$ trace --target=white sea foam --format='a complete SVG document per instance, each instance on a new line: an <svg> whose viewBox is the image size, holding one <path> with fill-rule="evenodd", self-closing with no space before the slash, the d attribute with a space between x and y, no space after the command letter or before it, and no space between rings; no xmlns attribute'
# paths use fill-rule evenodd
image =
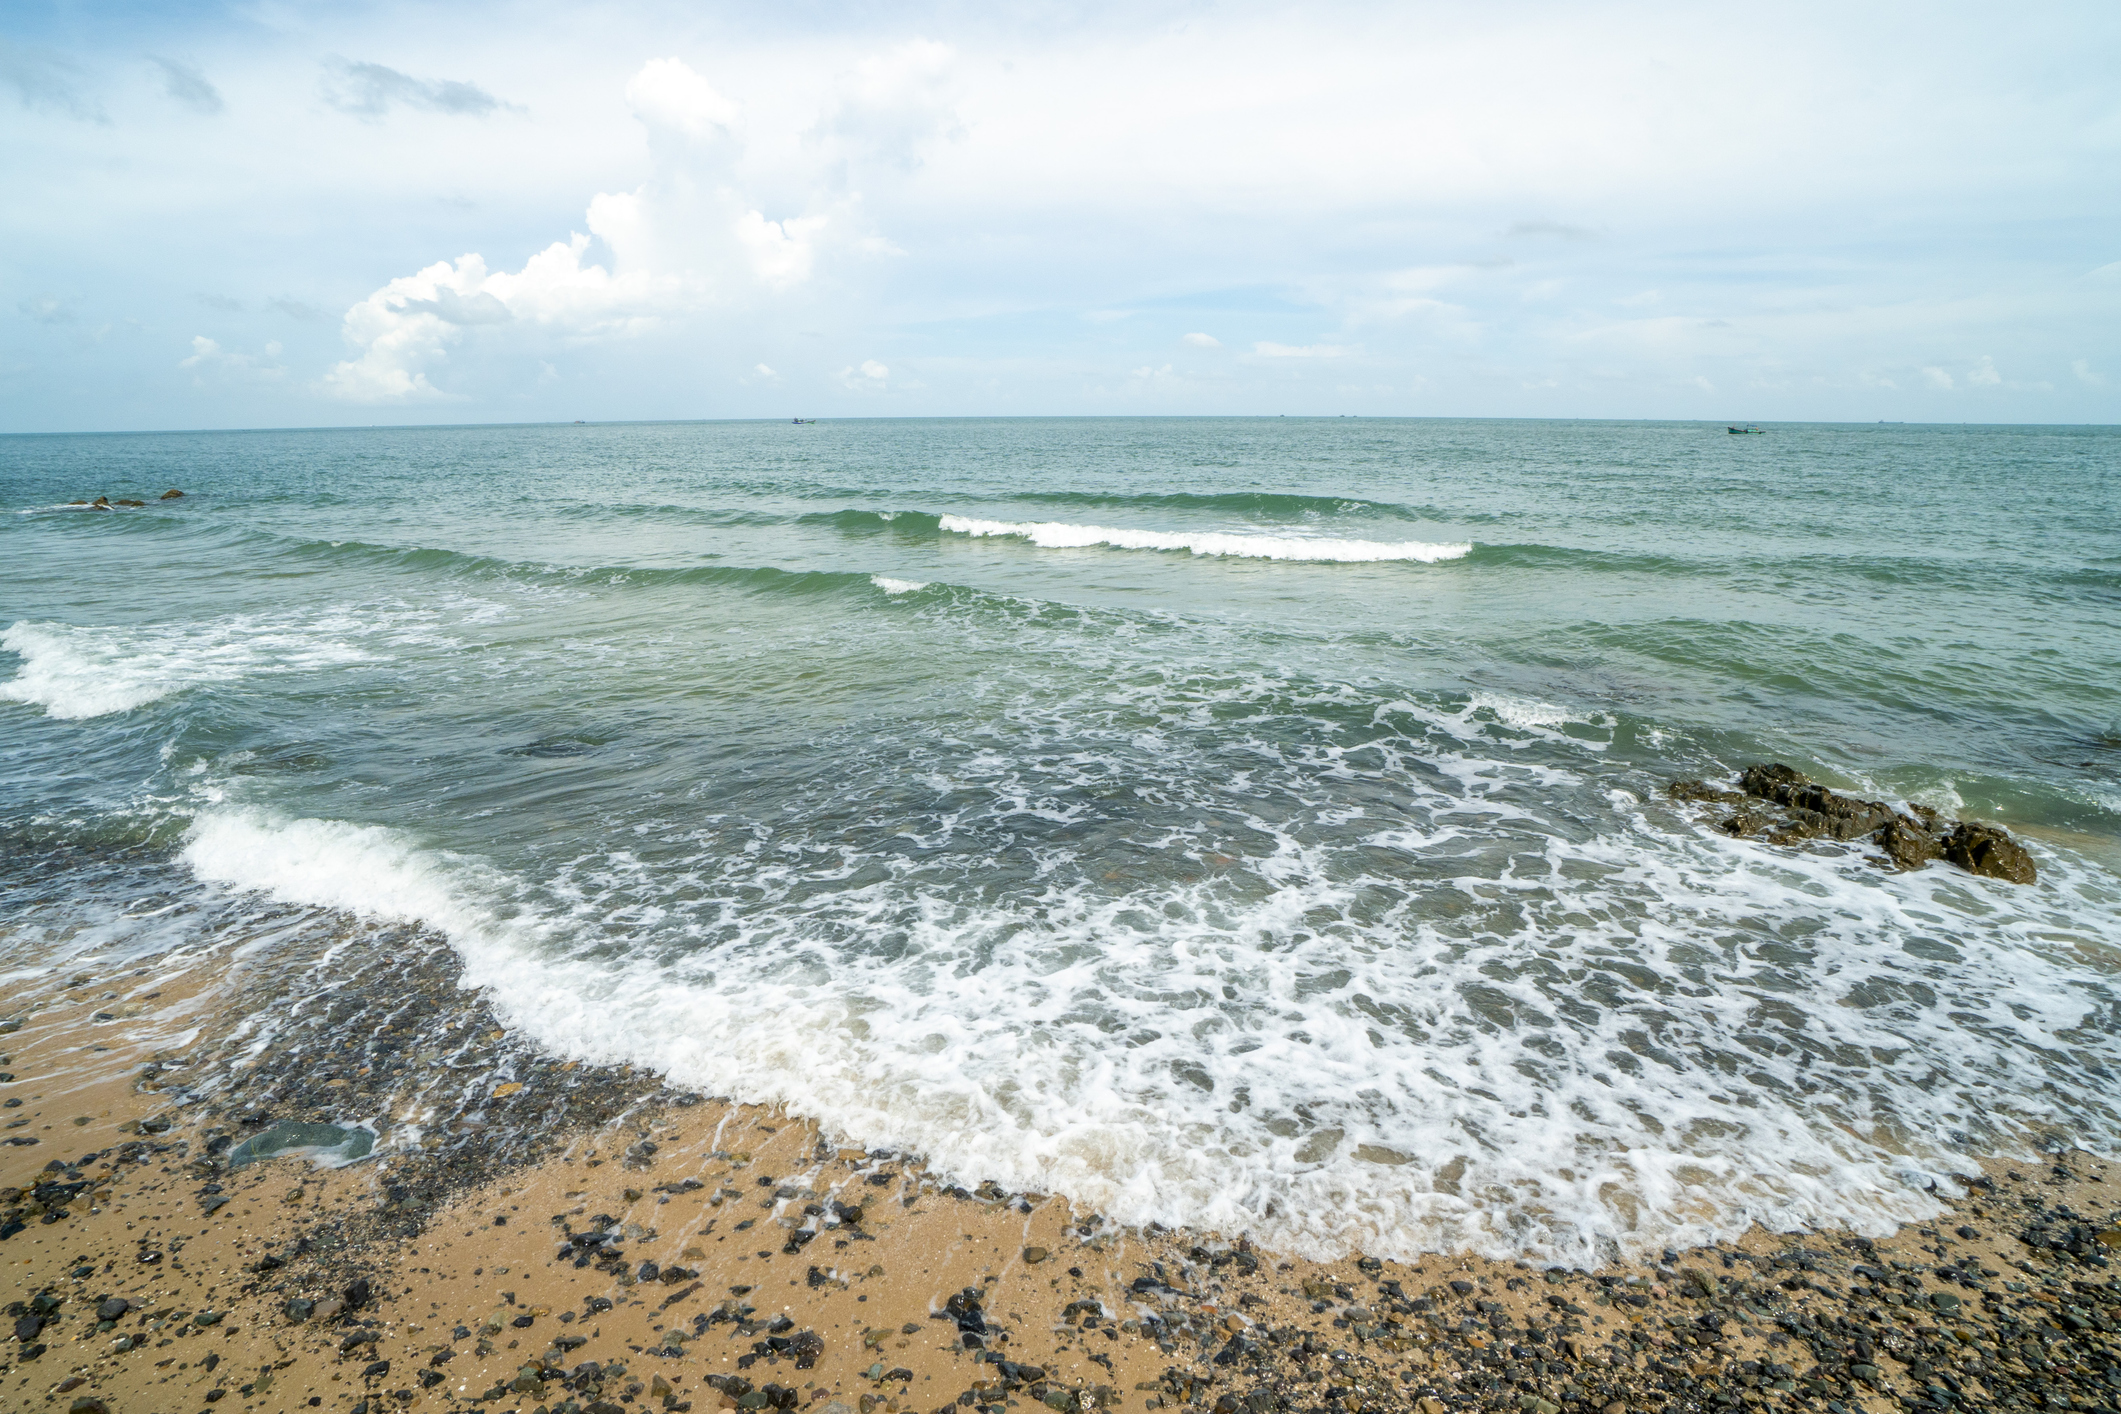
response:
<svg viewBox="0 0 2121 1414"><path fill-rule="evenodd" d="M1473 547L1465 543L1390 542L1245 533L1199 532L1178 533L1055 522L1001 522L946 514L939 519L941 530L976 537L1011 537L1025 539L1043 548L1080 548L1096 546L1164 551L1184 550L1196 555L1332 562L1413 561L1428 563L1463 558Z"/></svg>
<svg viewBox="0 0 2121 1414"><path fill-rule="evenodd" d="M872 584L887 594L895 596L919 591L928 587L928 582L904 580L881 575L873 575L870 580Z"/></svg>
<svg viewBox="0 0 2121 1414"><path fill-rule="evenodd" d="M304 672L375 661L397 646L431 640L436 613L387 606L277 615L241 615L201 622L118 627L79 626L19 621L0 634L0 645L23 659L14 676L0 685L0 699L42 707L48 717L64 720L82 720L136 709L178 692L207 685L233 683L256 675Z"/></svg>
<svg viewBox="0 0 2121 1414"><path fill-rule="evenodd" d="M446 933L505 1018L568 1055L653 1066L703 1090L792 1107L848 1138L921 1150L955 1175L1063 1193L1123 1220L1195 1223L1322 1255L1354 1245L1391 1257L1448 1247L1573 1259L1735 1235L1750 1223L1848 1223L1870 1233L1935 1209L1901 1174L1948 1182L1952 1130L2007 1134L2052 1117L2037 1087L2006 1083L2031 1053L2061 1054L2090 1003L2064 959L2073 935L2054 901L1940 870L1902 877L1701 834L1616 792L1612 832L1527 853L1522 828L1497 883L1474 886L1462 921L1412 913L1406 881L1377 867L1479 851L1502 821L1533 825L1511 801L1517 763L1444 756L1431 759L1454 783L1341 849L1279 826L1241 860L1201 837L1172 837L1173 870L1128 888L1055 872L1040 892L983 898L904 870L828 896L792 855L718 851L661 862L607 849L533 882L379 828L220 806L198 816L183 857L201 877L304 904L427 923ZM1022 761L996 753L963 760L942 787L1038 810L1043 788ZM1928 984L1911 948L1950 938L1951 1010L1892 999ZM1762 917L1789 919L1791 941L1729 942ZM1793 994L1775 949L1798 947L1814 959ZM2045 888L2080 885L2064 861L2042 857ZM858 873L864 857L840 851L815 869Z"/></svg>
<svg viewBox="0 0 2121 1414"><path fill-rule="evenodd" d="M1574 722L1589 722L1590 718L1571 709L1542 701L1486 692L1474 692L1469 699L1467 709L1469 714L1485 710L1505 724L1522 729L1551 728Z"/></svg>

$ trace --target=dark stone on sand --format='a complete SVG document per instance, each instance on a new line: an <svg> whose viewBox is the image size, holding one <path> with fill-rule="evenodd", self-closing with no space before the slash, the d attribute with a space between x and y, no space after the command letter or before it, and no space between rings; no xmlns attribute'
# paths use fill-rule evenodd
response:
<svg viewBox="0 0 2121 1414"><path fill-rule="evenodd" d="M362 1369L362 1379L379 1379L387 1376L391 1367L389 1360L375 1360Z"/></svg>
<svg viewBox="0 0 2121 1414"><path fill-rule="evenodd" d="M370 1283L366 1277L355 1279L343 1292L346 1310L358 1309L367 1304L371 1298L372 1292Z"/></svg>
<svg viewBox="0 0 2121 1414"><path fill-rule="evenodd" d="M2036 881L2036 870L2030 854L2000 827L1977 822L1960 822L1942 841L1942 855L1950 862L1974 874L2029 885Z"/></svg>
<svg viewBox="0 0 2121 1414"><path fill-rule="evenodd" d="M99 1304L96 1313L98 1320L114 1321L122 1317L131 1308L131 1304L127 1299L120 1297L109 1297Z"/></svg>

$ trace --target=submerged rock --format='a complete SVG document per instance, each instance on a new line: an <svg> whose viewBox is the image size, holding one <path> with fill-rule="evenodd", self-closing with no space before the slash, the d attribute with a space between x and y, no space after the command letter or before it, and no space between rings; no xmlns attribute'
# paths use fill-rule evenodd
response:
<svg viewBox="0 0 2121 1414"><path fill-rule="evenodd" d="M1937 811L1914 804L1902 811L1884 803L1840 795L1781 762L1749 765L1740 774L1736 791L1695 779L1675 781L1666 790L1673 800L1740 807L1714 821L1715 829L1737 838L1760 837L1775 845L1790 845L1817 838L1848 842L1868 837L1883 850L1883 862L1898 870L1918 869L1940 858L1972 873L2022 884L2035 883L2036 871L2031 855L2002 827L1980 822L1958 822L1945 829Z"/></svg>
<svg viewBox="0 0 2121 1414"><path fill-rule="evenodd" d="M231 1170L255 1161L284 1156L308 1157L329 1165L345 1164L364 1157L373 1149L375 1134L364 1128L347 1128L326 1124L283 1121L243 1141L229 1152L228 1163Z"/></svg>
<svg viewBox="0 0 2121 1414"><path fill-rule="evenodd" d="M175 499L184 497L185 493L180 490L175 488L171 488L163 493L158 499L163 500Z"/></svg>

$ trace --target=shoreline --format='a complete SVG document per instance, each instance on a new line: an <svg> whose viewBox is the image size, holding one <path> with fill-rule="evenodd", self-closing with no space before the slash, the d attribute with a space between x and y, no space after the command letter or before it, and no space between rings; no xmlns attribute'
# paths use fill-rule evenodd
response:
<svg viewBox="0 0 2121 1414"><path fill-rule="evenodd" d="M1875 1241L1826 1230L1745 1237L1644 1262L1565 1271L1468 1256L1311 1262L1208 1233L1120 1227L1049 1196L947 1186L906 1155L828 1147L803 1119L670 1090L651 1074L561 1061L506 1035L433 936L406 927L354 958L346 950L214 952L99 968L92 957L18 993L0 1049L9 1128L0 1131L0 1252L14 1327L0 1381L18 1407L132 1414L290 1410L516 1410L516 1414L819 1406L824 1414L960 1414L1195 1406L1205 1414L1626 1410L2121 1407L2121 1298L2109 1257L2121 1255L2121 1173L2093 1155L1986 1164L1941 1218ZM363 1107L396 1119L406 1141L339 1169L286 1157L230 1168L246 1140L282 1120L342 1117Z"/></svg>

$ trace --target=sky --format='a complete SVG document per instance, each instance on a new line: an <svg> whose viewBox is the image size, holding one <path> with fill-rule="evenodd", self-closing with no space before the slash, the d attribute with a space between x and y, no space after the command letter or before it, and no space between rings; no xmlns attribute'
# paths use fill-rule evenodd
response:
<svg viewBox="0 0 2121 1414"><path fill-rule="evenodd" d="M1333 3L630 4L90 3L9 0L0 31L0 432L808 416L1278 414L2121 423L2121 5L2067 4Z"/></svg>

